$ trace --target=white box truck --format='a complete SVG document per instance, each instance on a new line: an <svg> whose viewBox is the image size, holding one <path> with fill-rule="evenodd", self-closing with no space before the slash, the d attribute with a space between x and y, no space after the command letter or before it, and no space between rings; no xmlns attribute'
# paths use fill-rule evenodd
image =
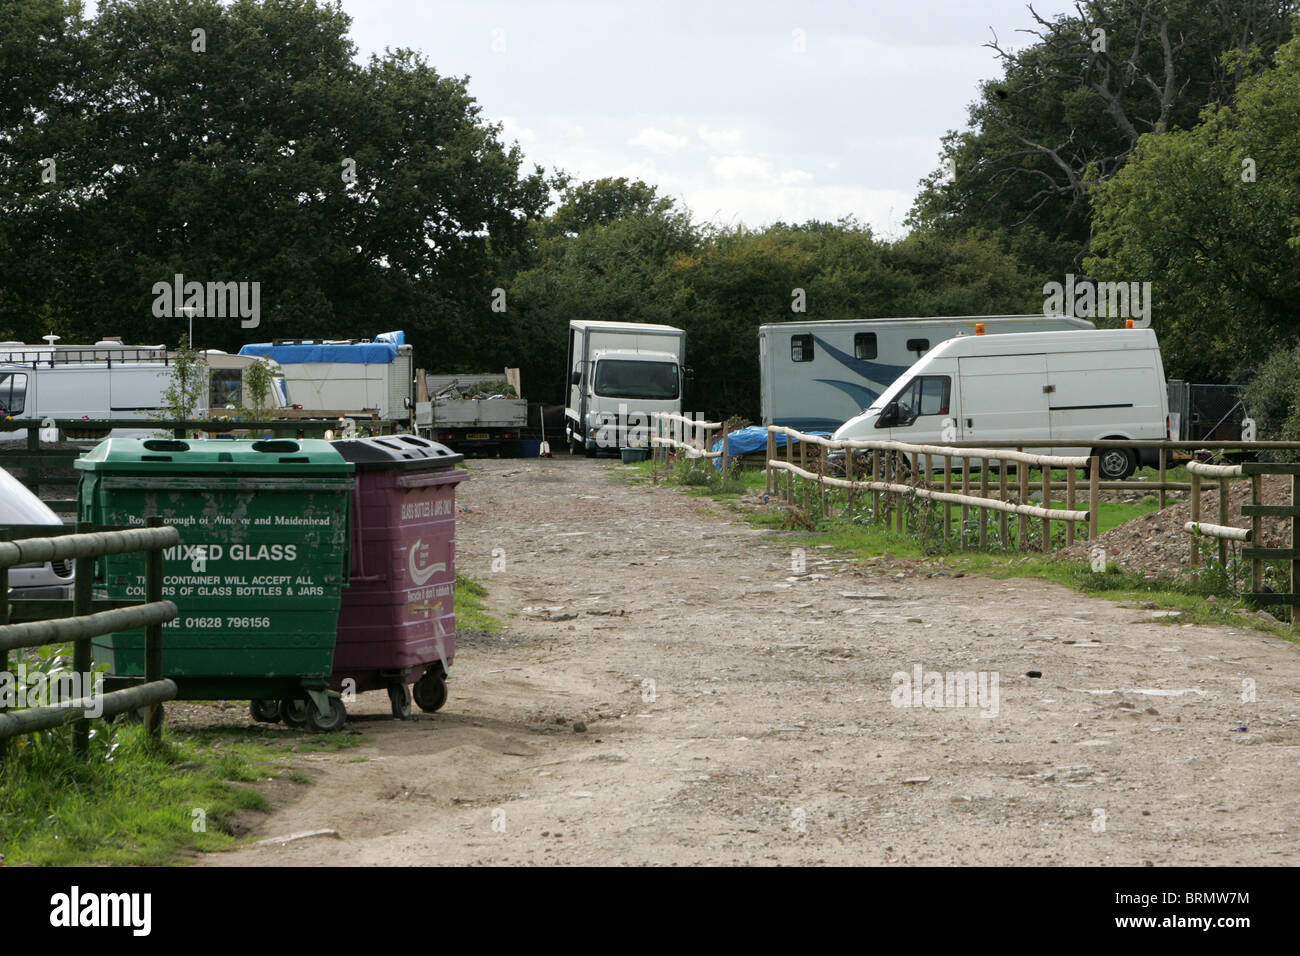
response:
<svg viewBox="0 0 1300 956"><path fill-rule="evenodd" d="M847 421L833 433L836 440L888 440L939 445L954 441L1018 441L1034 454L1087 455L1088 449L1053 446L1052 440L1167 440L1169 415L1163 366L1155 332L1147 328L967 336L950 339L933 348L885 390L866 412ZM1104 448L1095 450L1103 480L1127 478L1139 465L1158 465L1159 449Z"/></svg>
<svg viewBox="0 0 1300 956"><path fill-rule="evenodd" d="M617 449L628 445L629 440L648 446L654 412L682 413L682 399L690 374L685 365L685 332L672 326L637 323L582 321L570 322L567 356L566 434L571 454L580 451L593 458L599 448Z"/></svg>
<svg viewBox="0 0 1300 956"><path fill-rule="evenodd" d="M937 317L796 321L765 325L759 328L762 423L781 425L805 431L831 431L869 407L897 377L939 343L960 334L974 335L979 324L987 334L1095 328L1091 322L1079 318L1036 315L1009 316Z"/></svg>

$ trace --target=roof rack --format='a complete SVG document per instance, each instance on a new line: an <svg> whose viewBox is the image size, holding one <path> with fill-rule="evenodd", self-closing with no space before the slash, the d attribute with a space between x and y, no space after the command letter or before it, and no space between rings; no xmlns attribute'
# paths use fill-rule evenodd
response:
<svg viewBox="0 0 1300 956"><path fill-rule="evenodd" d="M53 349L34 347L25 349L14 348L7 350L0 348L0 364L30 366L34 369L44 366L52 367L76 364L101 364L111 368L113 364L154 362L166 365L170 363L170 356L167 349L119 347L94 347L83 349Z"/></svg>

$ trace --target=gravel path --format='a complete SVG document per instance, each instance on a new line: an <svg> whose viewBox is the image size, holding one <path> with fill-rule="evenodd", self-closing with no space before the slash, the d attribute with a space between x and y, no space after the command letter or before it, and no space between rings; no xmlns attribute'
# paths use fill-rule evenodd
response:
<svg viewBox="0 0 1300 956"><path fill-rule="evenodd" d="M613 480L621 465L562 456L551 460L483 461L460 489L457 551L460 567L489 587L489 608L509 625L507 635L462 639L445 711L402 723L387 718L387 696L367 693L350 711L350 725L370 738L361 747L307 758L315 782L275 792L277 810L256 822L255 836L267 838L328 828L340 834L208 855L209 865L622 863L627 864L1297 864L1300 856L1300 648L1254 631L1188 625L1038 581L936 576L914 567L856 564L817 546L814 537L754 530L708 500ZM916 667L928 672L984 674L986 695L972 706L934 707L934 696L897 689ZM792 575L792 550L805 548L806 574Z"/></svg>

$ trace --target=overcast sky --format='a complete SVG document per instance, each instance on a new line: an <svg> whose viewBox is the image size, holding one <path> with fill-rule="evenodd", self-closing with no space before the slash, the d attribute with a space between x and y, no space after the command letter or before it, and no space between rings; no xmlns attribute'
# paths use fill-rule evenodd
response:
<svg viewBox="0 0 1300 956"><path fill-rule="evenodd" d="M995 54L983 46L994 27L1001 39L1022 47L1030 39L1015 30L1033 25L1024 0L875 0L809 3L766 0L619 2L615 0L463 0L343 0L362 57L391 45L417 48L442 75L469 76L469 89L489 119L504 123L506 139L518 141L530 163L567 170L581 180L617 175L643 179L682 201L698 219L760 226L775 221L833 220L852 213L885 236L898 236L921 178L936 167L941 136L963 126L979 80L999 75ZM1045 17L1073 7L1064 0L1043 0L1034 6Z"/></svg>

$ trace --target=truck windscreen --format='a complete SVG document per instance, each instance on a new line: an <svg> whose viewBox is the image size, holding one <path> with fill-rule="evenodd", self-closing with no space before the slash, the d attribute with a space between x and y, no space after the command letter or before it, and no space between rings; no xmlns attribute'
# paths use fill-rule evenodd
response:
<svg viewBox="0 0 1300 956"><path fill-rule="evenodd" d="M674 363L604 359L597 362L594 385L596 394L603 397L663 400L672 400L678 398L678 369Z"/></svg>

